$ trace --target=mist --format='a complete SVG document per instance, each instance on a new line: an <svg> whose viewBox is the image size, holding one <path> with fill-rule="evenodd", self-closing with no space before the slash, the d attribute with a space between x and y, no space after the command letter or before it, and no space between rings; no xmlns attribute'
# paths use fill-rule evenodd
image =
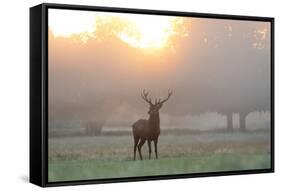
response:
<svg viewBox="0 0 281 191"><path fill-rule="evenodd" d="M222 128L226 127L227 115L231 116L234 128L239 126L239 117L245 114L247 118L247 128L270 127L270 24L265 22L243 21L216 19L186 18L182 27L187 27L188 36L171 36L172 47L161 50L157 50L150 52L140 50L127 44L112 34L102 39L90 35L86 43L74 37L56 37L49 29L49 49L48 53L49 69L49 124L75 122L79 124L89 121L103 121L105 127L130 127L136 120L148 118L148 104L141 98L140 94L143 89L149 91L152 98L166 98L168 89L173 89L173 95L160 111L161 127L166 128L190 128L199 129Z"/></svg>

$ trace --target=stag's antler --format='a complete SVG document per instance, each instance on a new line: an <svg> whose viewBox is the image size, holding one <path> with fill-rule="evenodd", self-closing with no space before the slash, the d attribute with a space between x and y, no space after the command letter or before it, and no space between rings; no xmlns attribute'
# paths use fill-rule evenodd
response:
<svg viewBox="0 0 281 191"><path fill-rule="evenodd" d="M168 90L168 94L167 98L161 101L161 99L158 99L160 100L156 103L160 105L161 104L162 104L168 100L169 100L169 99L173 93L173 91L172 90Z"/></svg>
<svg viewBox="0 0 281 191"><path fill-rule="evenodd" d="M153 105L152 100L151 102L151 98L148 98L149 92L145 92L145 90L143 90L141 94L141 96L143 99L144 100L151 105Z"/></svg>

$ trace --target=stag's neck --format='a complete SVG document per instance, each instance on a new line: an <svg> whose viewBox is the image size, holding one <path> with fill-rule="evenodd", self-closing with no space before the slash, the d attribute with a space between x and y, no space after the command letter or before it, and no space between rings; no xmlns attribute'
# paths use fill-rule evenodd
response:
<svg viewBox="0 0 281 191"><path fill-rule="evenodd" d="M160 118L158 113L157 115L149 116L148 122L149 120L149 125L151 128L160 129Z"/></svg>

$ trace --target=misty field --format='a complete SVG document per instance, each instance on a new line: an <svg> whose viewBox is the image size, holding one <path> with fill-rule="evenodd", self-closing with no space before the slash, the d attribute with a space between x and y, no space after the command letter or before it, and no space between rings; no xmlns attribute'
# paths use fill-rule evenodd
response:
<svg viewBox="0 0 281 191"><path fill-rule="evenodd" d="M49 137L49 167L48 176L50 182L57 181L63 181L110 178L158 175L224 171L231 171L251 169L261 169L270 168L270 133L268 129L264 131L238 132L229 133L225 132L178 133L165 133L160 136L158 145L159 159L155 160L154 151L152 154L152 160L148 160L148 151L147 144L143 145L142 152L144 157L143 161L133 161L133 139L130 134L118 135L84 136L66 137Z"/></svg>

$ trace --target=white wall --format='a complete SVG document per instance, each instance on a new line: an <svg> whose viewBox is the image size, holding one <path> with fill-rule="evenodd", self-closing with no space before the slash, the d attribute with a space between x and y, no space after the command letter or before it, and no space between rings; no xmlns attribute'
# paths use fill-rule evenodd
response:
<svg viewBox="0 0 281 191"><path fill-rule="evenodd" d="M1 1L0 10L0 48L1 46L0 61L0 125L1 129L0 134L0 190L12 190L16 189L27 190L40 190L40 188L28 183L28 168L29 112L29 89L29 11L29 7L43 2L38 0L31 1L9 0ZM165 0L167 1L155 0L97 0L93 1L89 0L80 1L76 0L62 0L57 2L61 3L76 4L84 4L102 6L109 6L139 8L181 11L247 15L270 16L276 18L276 58L275 64L276 78L276 143L276 173L272 174L246 175L222 177L199 178L175 180L139 182L137 183L125 183L83 186L51 188L45 190L112 190L116 191L120 190L124 191L129 190L151 190L156 189L171 190L175 189L180 190L226 190L230 191L245 190L253 190L257 191L269 188L280 187L278 183L281 177L280 168L280 150L279 146L281 141L280 132L280 116L281 104L279 100L281 92L281 69L279 64L280 58L280 39L278 35L281 34L281 15L279 1L275 0L254 0L256 1L236 0L229 1L223 0L195 0L191 1L185 0ZM47 2L55 2L53 1L44 1Z"/></svg>

